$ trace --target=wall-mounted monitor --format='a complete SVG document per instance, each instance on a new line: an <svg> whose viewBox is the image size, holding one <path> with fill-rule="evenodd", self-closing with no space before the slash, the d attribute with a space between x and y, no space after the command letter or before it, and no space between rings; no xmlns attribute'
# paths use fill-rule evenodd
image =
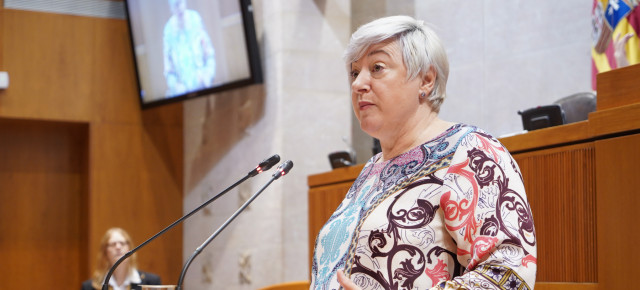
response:
<svg viewBox="0 0 640 290"><path fill-rule="evenodd" d="M126 0L126 8L138 86L139 97L142 108L146 108L192 98L239 87L262 82L262 74L253 18L251 0Z"/></svg>

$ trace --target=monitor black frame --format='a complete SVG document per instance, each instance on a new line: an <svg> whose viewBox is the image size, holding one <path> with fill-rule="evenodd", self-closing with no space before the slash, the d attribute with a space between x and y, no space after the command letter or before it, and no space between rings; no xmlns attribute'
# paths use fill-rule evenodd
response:
<svg viewBox="0 0 640 290"><path fill-rule="evenodd" d="M134 65L136 81L137 95L141 108L145 109L183 101L216 93L230 90L255 84L263 83L263 78L259 44L257 40L251 0L238 0L241 12L244 36L246 46L249 70L250 75L248 77L223 83L215 86L194 91L168 98L164 98L145 101L141 80L141 74L135 49L134 32L131 19L129 4L130 0L125 0L125 5L126 19L128 27L131 51Z"/></svg>

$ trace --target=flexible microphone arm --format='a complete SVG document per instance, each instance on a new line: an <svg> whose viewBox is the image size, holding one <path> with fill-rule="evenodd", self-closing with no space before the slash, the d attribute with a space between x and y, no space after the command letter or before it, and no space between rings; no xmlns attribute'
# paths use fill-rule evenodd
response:
<svg viewBox="0 0 640 290"><path fill-rule="evenodd" d="M116 268L126 259L132 255L138 250L164 233L209 204L227 192L251 177L253 177L271 168L281 160L278 154L275 154L270 157L260 162L258 166L247 174L246 176L239 180L198 207L174 222L153 236L124 255L114 263L107 274L103 283L102 290L108 290L108 284L111 277Z"/></svg>
<svg viewBox="0 0 640 290"><path fill-rule="evenodd" d="M264 191L272 182L283 176L287 174L293 166L293 161L287 160L280 165L275 173L273 174L271 179L259 190L255 193L222 225L200 246L198 247L188 259L183 268L177 284L177 290L181 290L185 275L187 270L192 262L212 240L234 220L252 201L256 199L258 195Z"/></svg>

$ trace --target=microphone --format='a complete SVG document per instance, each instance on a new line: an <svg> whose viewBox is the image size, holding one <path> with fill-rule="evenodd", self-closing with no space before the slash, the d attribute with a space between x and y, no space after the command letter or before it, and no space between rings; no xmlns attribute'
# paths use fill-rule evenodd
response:
<svg viewBox="0 0 640 290"><path fill-rule="evenodd" d="M174 222L170 225L159 232L118 259L110 269L107 274L103 283L102 290L108 290L108 284L111 277L116 268L126 259L132 255L138 250L164 233L209 204L221 196L237 186L251 177L253 177L262 172L268 170L280 161L280 157L277 153L260 162L258 166L241 179L213 197L198 207Z"/></svg>
<svg viewBox="0 0 640 290"><path fill-rule="evenodd" d="M242 212L252 201L256 199L258 195L264 191L272 182L287 174L293 166L293 161L287 160L280 165L277 169L277 171L273 174L271 179L259 190L250 197L241 207L237 209L235 213L223 224L208 238L205 241L202 245L198 247L188 259L183 268L177 284L177 290L181 290L184 279L185 274L193 260L201 253L204 248Z"/></svg>
<svg viewBox="0 0 640 290"><path fill-rule="evenodd" d="M259 164L254 170L250 171L247 175L251 177L253 177L262 172L268 170L274 166L274 165L280 161L280 156L276 154L275 154L270 157L266 159L259 163Z"/></svg>

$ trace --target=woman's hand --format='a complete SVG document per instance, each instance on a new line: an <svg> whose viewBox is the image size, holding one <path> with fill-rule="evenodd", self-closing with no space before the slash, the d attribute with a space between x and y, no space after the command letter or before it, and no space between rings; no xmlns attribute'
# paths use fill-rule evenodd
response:
<svg viewBox="0 0 640 290"><path fill-rule="evenodd" d="M344 274L342 270L338 270L337 275L337 279L340 285L346 290L361 290L361 288L359 287L353 282Z"/></svg>

